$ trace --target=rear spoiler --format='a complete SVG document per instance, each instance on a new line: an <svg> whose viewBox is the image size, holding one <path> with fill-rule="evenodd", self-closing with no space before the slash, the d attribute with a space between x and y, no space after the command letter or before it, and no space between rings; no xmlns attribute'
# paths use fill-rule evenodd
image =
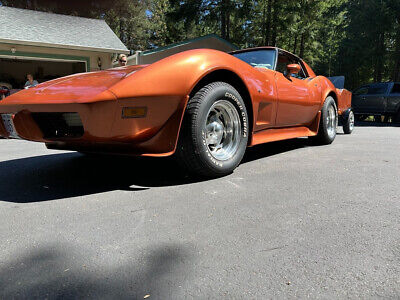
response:
<svg viewBox="0 0 400 300"><path fill-rule="evenodd" d="M328 77L328 78L337 89L344 89L345 77L346 76L335 76L333 77Z"/></svg>

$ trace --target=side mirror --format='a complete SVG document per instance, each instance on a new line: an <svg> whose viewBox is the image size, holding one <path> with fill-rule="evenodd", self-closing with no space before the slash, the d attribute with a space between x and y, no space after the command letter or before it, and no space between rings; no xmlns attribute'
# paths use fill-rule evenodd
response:
<svg viewBox="0 0 400 300"><path fill-rule="evenodd" d="M289 77L290 77L291 74L298 74L300 72L301 68L302 67L298 64L289 64L288 66L287 64L287 69L286 76Z"/></svg>

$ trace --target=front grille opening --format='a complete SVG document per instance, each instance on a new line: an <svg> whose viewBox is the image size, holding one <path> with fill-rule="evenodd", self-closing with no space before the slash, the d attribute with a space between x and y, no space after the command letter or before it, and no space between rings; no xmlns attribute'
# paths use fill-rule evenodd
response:
<svg viewBox="0 0 400 300"><path fill-rule="evenodd" d="M78 113L67 112L65 113L31 113L33 119L39 127L43 134L43 138L47 139L54 138L78 138L83 136L84 131L82 122L80 117Z"/></svg>

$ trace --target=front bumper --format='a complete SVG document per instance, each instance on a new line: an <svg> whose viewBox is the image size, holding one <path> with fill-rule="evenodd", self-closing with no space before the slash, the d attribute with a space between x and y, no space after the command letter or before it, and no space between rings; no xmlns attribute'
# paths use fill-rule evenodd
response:
<svg viewBox="0 0 400 300"><path fill-rule="evenodd" d="M180 97L167 97L140 98L89 103L52 104L0 105L0 114L13 114L13 123L19 137L27 140L46 143L49 148L83 151L100 152L109 152L125 154L159 156L172 154L175 150L178 134L186 101ZM81 134L64 134L49 135L35 116L39 114L51 115L64 114L77 114L81 121L83 129ZM124 118L122 114L123 110L132 107L147 107L147 115L140 118ZM10 133L0 119L0 135L9 139Z"/></svg>

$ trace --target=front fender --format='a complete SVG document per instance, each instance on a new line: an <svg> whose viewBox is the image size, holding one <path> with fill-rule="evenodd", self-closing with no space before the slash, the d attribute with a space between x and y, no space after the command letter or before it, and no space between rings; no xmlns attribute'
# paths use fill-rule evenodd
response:
<svg viewBox="0 0 400 300"><path fill-rule="evenodd" d="M208 49L201 49L197 50L191 50L176 54L156 62L138 71L127 76L122 80L108 89L115 94L118 99L137 97L146 97L155 95L174 96L178 95L184 97L188 95L199 80L211 72L220 69L224 69L235 73L247 84L251 86L263 84L260 82L255 82L250 78L254 77L254 68L229 54L220 51Z"/></svg>
<svg viewBox="0 0 400 300"><path fill-rule="evenodd" d="M137 99L147 99L158 100L157 104L161 110L170 112L168 116L163 115L164 123L160 124L156 122L157 117L153 115L154 121L159 129L148 142L148 151L151 152L153 147L157 148L157 153L173 153L176 148L180 128L189 95L198 82L208 74L214 71L223 69L233 72L244 82L249 91L250 95L255 94L254 91L259 91L265 84L265 78L263 82L261 72L258 77L253 67L230 55L220 51L204 49L183 52L163 59L127 76L122 80L108 89L117 97L117 102L124 105L135 106L135 102L143 105L143 101ZM163 147L158 144L162 141ZM165 106L165 110L161 109Z"/></svg>

